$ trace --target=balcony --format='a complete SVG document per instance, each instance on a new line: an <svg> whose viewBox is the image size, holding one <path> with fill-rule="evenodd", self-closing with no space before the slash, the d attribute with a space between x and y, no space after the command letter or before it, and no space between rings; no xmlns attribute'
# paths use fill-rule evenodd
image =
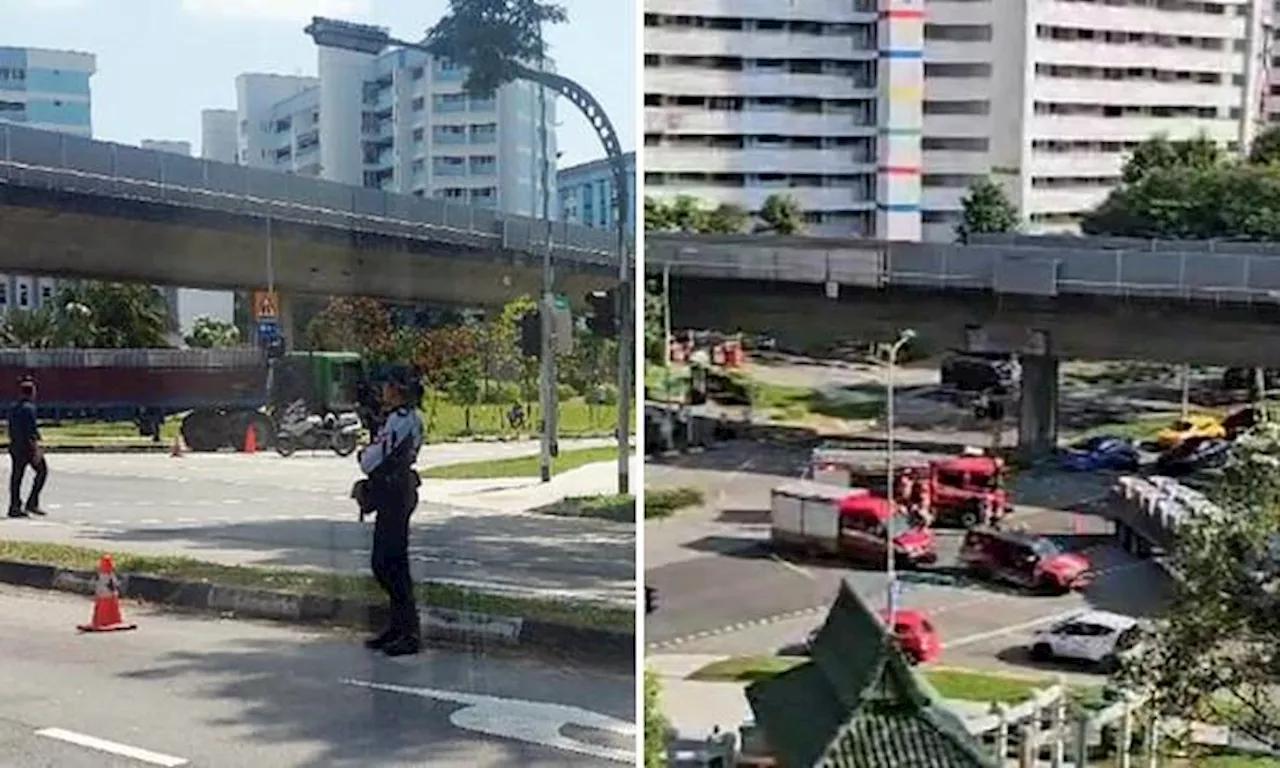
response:
<svg viewBox="0 0 1280 768"><path fill-rule="evenodd" d="M847 0L793 0L787 3L780 3L775 0L645 0L644 8L646 13L678 16L692 16L742 18L791 19L804 21L847 22L857 13L876 13L875 3L865 0L860 3Z"/></svg>
<svg viewBox="0 0 1280 768"><path fill-rule="evenodd" d="M1234 141L1238 138L1238 129L1236 121L1223 119L1147 118L1143 117L1102 119L1090 116L1068 116L1038 115L1031 118L1028 133L1030 137L1037 139L1060 139L1141 141L1159 133L1167 133L1172 140L1191 139L1203 130L1211 140L1224 143Z"/></svg>
<svg viewBox="0 0 1280 768"><path fill-rule="evenodd" d="M1071 42L1047 40L1036 40L1034 50L1035 60L1040 63L1086 66L1154 68L1199 71L1239 72L1243 70L1243 54L1223 51L1209 51L1192 48L1182 48L1128 45L1115 45L1092 42Z"/></svg>
<svg viewBox="0 0 1280 768"><path fill-rule="evenodd" d="M784 94L788 96L829 99L875 98L874 82L856 83L853 78L834 75L717 71L694 68L649 68L644 72L644 88L647 93L699 96L774 97Z"/></svg>
<svg viewBox="0 0 1280 768"><path fill-rule="evenodd" d="M650 186L646 188L646 195L658 198L674 197L678 195L690 195L710 205L725 203L738 205L751 210L759 210L770 195L785 194L794 197L804 211L822 211L875 210L874 191L849 187L805 187L769 186L735 187L687 185Z"/></svg>
<svg viewBox="0 0 1280 768"><path fill-rule="evenodd" d="M844 36L820 36L782 32L748 31L729 31L690 27L646 28L644 35L645 53L684 56L720 56L756 59L779 57L779 51L785 51L787 57L796 59L865 60L876 56L876 13L864 14L867 33L857 40Z"/></svg>
<svg viewBox="0 0 1280 768"><path fill-rule="evenodd" d="M779 135L820 136L875 135L877 131L872 105L869 100L867 113L862 114L852 113L805 114L788 111L743 111L715 110L681 107L646 107L644 111L646 133L683 133L713 135Z"/></svg>
<svg viewBox="0 0 1280 768"><path fill-rule="evenodd" d="M833 174L874 173L876 161L872 148L862 152L853 149L809 149L789 148L773 149L756 147L743 149L656 147L646 150L646 170L655 172L754 173Z"/></svg>

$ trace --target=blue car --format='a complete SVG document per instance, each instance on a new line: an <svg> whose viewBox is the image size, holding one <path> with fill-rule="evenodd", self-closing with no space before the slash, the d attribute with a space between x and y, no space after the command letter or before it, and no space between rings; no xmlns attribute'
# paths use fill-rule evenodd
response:
<svg viewBox="0 0 1280 768"><path fill-rule="evenodd" d="M1062 462L1064 469L1075 471L1120 470L1136 470L1139 466L1140 460L1137 448L1129 441L1123 438L1103 435L1084 439L1072 445L1063 453Z"/></svg>

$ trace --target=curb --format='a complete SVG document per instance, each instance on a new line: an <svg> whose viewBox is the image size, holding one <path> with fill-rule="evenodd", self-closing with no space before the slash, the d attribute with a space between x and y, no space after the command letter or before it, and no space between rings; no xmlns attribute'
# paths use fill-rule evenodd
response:
<svg viewBox="0 0 1280 768"><path fill-rule="evenodd" d="M140 454L165 453L171 451L171 446L159 445L143 445L135 444L113 445L106 444L84 445L47 445L41 446L46 454L86 454L109 453ZM7 443L4 448L8 448Z"/></svg>
<svg viewBox="0 0 1280 768"><path fill-rule="evenodd" d="M118 573L121 597L157 604L221 614L228 616L275 620L299 624L324 624L364 630L382 626L387 618L387 607L358 598L333 598L172 579L141 574ZM419 608L423 639L482 646L495 645L525 650L566 654L603 664L635 667L635 634L534 620L427 606ZM0 560L0 583L24 587L93 596L97 575L94 571L67 570L46 565Z"/></svg>

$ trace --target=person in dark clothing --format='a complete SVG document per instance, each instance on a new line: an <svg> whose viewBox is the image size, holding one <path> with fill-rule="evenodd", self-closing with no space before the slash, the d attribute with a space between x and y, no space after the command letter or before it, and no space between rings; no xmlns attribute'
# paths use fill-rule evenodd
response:
<svg viewBox="0 0 1280 768"><path fill-rule="evenodd" d="M38 427L36 406L34 402L37 390L34 380L26 378L19 382L20 398L8 413L9 449L11 460L10 497L8 516L12 518L24 518L32 514L45 515L39 504L40 495L48 478L48 469L40 443L41 437ZM34 470L34 481L30 495L24 507L22 500L22 484L28 465Z"/></svg>
<svg viewBox="0 0 1280 768"><path fill-rule="evenodd" d="M420 626L414 595L414 588L408 555L409 521L419 501L418 492L420 480L414 464L424 440L424 428L418 408L423 392L415 373L403 370L384 386L382 403L388 411L385 421L373 443L359 453L360 468L368 475L366 490L369 503L376 513L371 560L371 569L376 580L389 597L390 619L388 629L365 642L370 649L379 649L389 656L413 654L420 650Z"/></svg>

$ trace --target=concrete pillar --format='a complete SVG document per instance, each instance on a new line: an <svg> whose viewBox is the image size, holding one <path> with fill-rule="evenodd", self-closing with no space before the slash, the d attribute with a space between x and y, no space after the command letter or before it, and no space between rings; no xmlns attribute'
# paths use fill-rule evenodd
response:
<svg viewBox="0 0 1280 768"><path fill-rule="evenodd" d="M1019 452L1026 458L1038 458L1055 451L1058 434L1059 359L1046 355L1030 355L1021 358L1022 378L1021 382L1019 424Z"/></svg>
<svg viewBox="0 0 1280 768"><path fill-rule="evenodd" d="M285 352L292 352L295 347L295 330L292 294L280 290L278 294L278 326L281 337L284 341Z"/></svg>

